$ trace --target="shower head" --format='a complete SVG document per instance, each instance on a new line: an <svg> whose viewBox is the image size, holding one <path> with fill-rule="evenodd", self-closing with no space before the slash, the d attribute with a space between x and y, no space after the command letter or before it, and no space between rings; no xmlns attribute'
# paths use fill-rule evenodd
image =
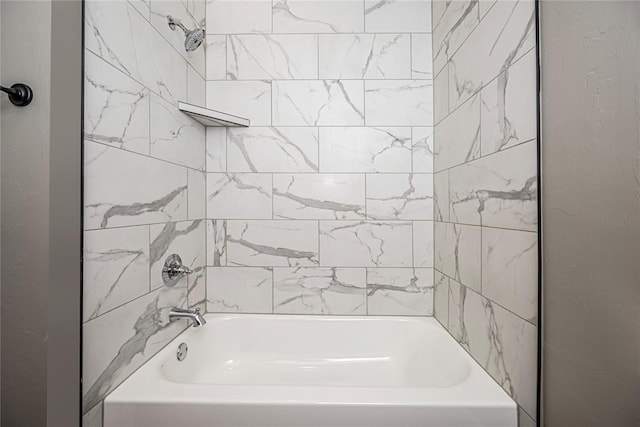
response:
<svg viewBox="0 0 640 427"><path fill-rule="evenodd" d="M185 40L184 47L187 52L191 52L197 49L201 45L204 40L205 36L205 30L201 28L196 28L193 30L189 30L179 21L170 16L167 16L168 22L169 27L173 30L178 26L184 32L185 36Z"/></svg>

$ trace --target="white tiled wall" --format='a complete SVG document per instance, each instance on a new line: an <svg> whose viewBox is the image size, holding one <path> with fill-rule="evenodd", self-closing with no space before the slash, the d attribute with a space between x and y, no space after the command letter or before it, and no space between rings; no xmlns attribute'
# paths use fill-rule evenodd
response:
<svg viewBox="0 0 640 427"><path fill-rule="evenodd" d="M530 0L455 0L433 2L434 101L435 137L434 159L435 231L435 316L518 403L520 425L532 425L536 410L537 272L537 198L536 63L534 1Z"/></svg>
<svg viewBox="0 0 640 427"><path fill-rule="evenodd" d="M354 315L376 314L431 315L433 310L433 101L431 29L431 5L429 0L370 1L282 0L215 0L207 3L207 106L251 118L250 128L207 131L207 218L208 230L207 308L211 311Z"/></svg>

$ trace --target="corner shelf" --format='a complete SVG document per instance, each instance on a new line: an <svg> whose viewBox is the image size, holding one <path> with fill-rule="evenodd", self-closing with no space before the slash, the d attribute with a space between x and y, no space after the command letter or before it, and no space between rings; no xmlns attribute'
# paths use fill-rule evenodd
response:
<svg viewBox="0 0 640 427"><path fill-rule="evenodd" d="M248 127L250 124L250 120L245 118L217 111L182 102L178 102L178 109L191 117L205 126L212 127Z"/></svg>

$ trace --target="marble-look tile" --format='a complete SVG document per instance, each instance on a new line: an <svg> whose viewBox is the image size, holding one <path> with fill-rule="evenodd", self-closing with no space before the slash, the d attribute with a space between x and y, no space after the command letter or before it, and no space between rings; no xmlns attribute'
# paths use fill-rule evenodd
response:
<svg viewBox="0 0 640 427"><path fill-rule="evenodd" d="M207 0L206 5L207 34L235 34L258 33L271 33L272 29L272 4L271 0Z"/></svg>
<svg viewBox="0 0 640 427"><path fill-rule="evenodd" d="M450 205L449 196L449 171L448 170L434 174L434 219L438 221L450 221L450 216L449 209Z"/></svg>
<svg viewBox="0 0 640 427"><path fill-rule="evenodd" d="M362 81L350 80L300 80L296 81L273 81L273 125L308 125L312 126L323 125L352 125L356 126L364 124L364 89Z"/></svg>
<svg viewBox="0 0 640 427"><path fill-rule="evenodd" d="M307 35L293 34L279 35L228 35L227 40L227 78L231 80L287 79L313 79L318 77L318 50L317 35Z"/></svg>
<svg viewBox="0 0 640 427"><path fill-rule="evenodd" d="M436 270L434 272L434 317L446 328L448 328L448 312L449 308L448 304L449 298L449 278L440 272Z"/></svg>
<svg viewBox="0 0 640 427"><path fill-rule="evenodd" d="M433 86L431 80L375 80L373 81L365 81L365 100L366 124L376 126L433 126Z"/></svg>
<svg viewBox="0 0 640 427"><path fill-rule="evenodd" d="M435 127L435 151L434 168L438 172L480 157L480 139L481 129L480 106L480 100L479 96L475 96L447 117Z"/></svg>
<svg viewBox="0 0 640 427"><path fill-rule="evenodd" d="M162 288L132 301L127 304L85 323L83 329L83 411L86 412L100 402L110 392L139 367L187 327L187 323L183 321L169 323L168 314L173 307L186 305L186 289L183 285L171 288Z"/></svg>
<svg viewBox="0 0 640 427"><path fill-rule="evenodd" d="M397 32L427 33L431 32L431 2L428 0L365 0L365 26L366 32L374 33Z"/></svg>
<svg viewBox="0 0 640 427"><path fill-rule="evenodd" d="M319 77L325 79L407 79L412 78L411 57L411 39L409 34L328 34L319 36Z"/></svg>
<svg viewBox="0 0 640 427"><path fill-rule="evenodd" d="M206 0L182 0L186 3L188 11L200 26L204 27L206 22Z"/></svg>
<svg viewBox="0 0 640 427"><path fill-rule="evenodd" d="M411 34L411 79L433 79L432 45L432 34Z"/></svg>
<svg viewBox="0 0 640 427"><path fill-rule="evenodd" d="M318 172L318 129L313 127L250 127L248 128L230 128L227 132L227 140L228 150L227 159L229 172Z"/></svg>
<svg viewBox="0 0 640 427"><path fill-rule="evenodd" d="M536 63L536 50L531 50L510 68L504 71L481 91L481 139L482 143L481 150L483 156L537 138L537 114Z"/></svg>
<svg viewBox="0 0 640 427"><path fill-rule="evenodd" d="M100 403L95 406L91 409L83 416L82 421L82 427L103 427L103 405L101 401Z"/></svg>
<svg viewBox="0 0 640 427"><path fill-rule="evenodd" d="M498 0L479 0L479 15L481 20L486 14L493 6L496 2Z"/></svg>
<svg viewBox="0 0 640 427"><path fill-rule="evenodd" d="M432 27L434 32L439 23L443 16L450 1L446 0L431 0L432 12Z"/></svg>
<svg viewBox="0 0 640 427"><path fill-rule="evenodd" d="M206 83L204 77L197 72L193 67L189 65L188 67L187 80L187 102L199 106L206 106Z"/></svg>
<svg viewBox="0 0 640 427"><path fill-rule="evenodd" d="M434 259L434 225L433 221L413 221L413 267L433 267Z"/></svg>
<svg viewBox="0 0 640 427"><path fill-rule="evenodd" d="M85 139L144 154L149 154L149 90L87 50L85 57L84 132Z"/></svg>
<svg viewBox="0 0 640 427"><path fill-rule="evenodd" d="M416 315L431 316L433 312L433 269L427 268L367 268L367 314L372 315Z"/></svg>
<svg viewBox="0 0 640 427"><path fill-rule="evenodd" d="M498 1L490 10L471 35L450 60L449 77L449 96L450 108L454 109L480 90L485 85L495 78L500 72L507 69L535 45L535 27L534 0L519 0L517 1Z"/></svg>
<svg viewBox="0 0 640 427"><path fill-rule="evenodd" d="M366 268L300 268L274 268L274 312L284 314L323 314L346 315L366 315Z"/></svg>
<svg viewBox="0 0 640 427"><path fill-rule="evenodd" d="M252 126L267 126L271 125L271 81L257 80L259 81L207 81L206 85L207 91L206 99L208 108L216 110L246 118L250 120Z"/></svg>
<svg viewBox="0 0 640 427"><path fill-rule="evenodd" d="M450 170L450 212L452 220L468 224L535 231L537 226L537 142L534 140L465 164Z"/></svg>
<svg viewBox="0 0 640 427"><path fill-rule="evenodd" d="M131 227L89 231L85 232L84 237L83 275L84 279L83 298L83 321L88 321L142 295L149 292L149 231L148 226Z"/></svg>
<svg viewBox="0 0 640 427"><path fill-rule="evenodd" d="M188 220L204 219L206 216L206 177L204 172L198 170L188 169Z"/></svg>
<svg viewBox="0 0 640 427"><path fill-rule="evenodd" d="M449 278L448 282L448 330L451 334L458 342L467 344L468 338L464 329L464 320L462 317L463 314L461 301L464 301L467 292L467 288L461 285L453 279Z"/></svg>
<svg viewBox="0 0 640 427"><path fill-rule="evenodd" d="M434 113L434 122L437 124L441 122L449 113L449 91L448 66L445 66L435 77L433 81L434 89L433 105Z"/></svg>
<svg viewBox="0 0 640 427"><path fill-rule="evenodd" d="M168 24L168 15L191 29L199 27L200 23L192 16L187 7L186 1L180 0L151 0L150 17L150 23L163 37L167 41L172 45L176 52L180 55L193 66L201 76L205 76L205 49L200 48L188 53L184 47L185 38L183 31L179 28L172 30Z"/></svg>
<svg viewBox="0 0 640 427"><path fill-rule="evenodd" d="M438 24L433 31L433 45L434 59L433 64L436 74L440 71L456 52L479 23L478 8L478 0L454 0L452 1L440 2L446 5L441 18Z"/></svg>
<svg viewBox="0 0 640 427"><path fill-rule="evenodd" d="M221 35L207 34L205 39L206 59L206 72L205 74L206 80L226 80L227 70L227 39L226 35Z"/></svg>
<svg viewBox="0 0 640 427"><path fill-rule="evenodd" d="M332 1L312 0L273 0L273 33L346 33L363 32L364 28L363 6L361 1L351 0Z"/></svg>
<svg viewBox="0 0 640 427"><path fill-rule="evenodd" d="M367 218L377 220L428 220L433 219L433 176L429 174L368 174L366 178L366 192Z"/></svg>
<svg viewBox="0 0 640 427"><path fill-rule="evenodd" d="M207 172L227 172L227 146L226 142L228 129L223 127L206 127L206 162L205 166Z"/></svg>
<svg viewBox="0 0 640 427"><path fill-rule="evenodd" d="M273 177L273 208L274 218L293 219L365 219L365 176L360 174L278 174Z"/></svg>
<svg viewBox="0 0 640 427"><path fill-rule="evenodd" d="M273 274L271 268L247 267L207 267L207 312L260 313L272 313Z"/></svg>
<svg viewBox="0 0 640 427"><path fill-rule="evenodd" d="M227 262L226 252L227 220L213 220L207 219L206 223L207 243L207 266L226 266Z"/></svg>
<svg viewBox="0 0 640 427"><path fill-rule="evenodd" d="M129 2L145 19L149 20L150 16L151 0L128 0Z"/></svg>
<svg viewBox="0 0 640 427"><path fill-rule="evenodd" d="M196 271L195 271L187 278L188 288L187 302L190 309L200 309L201 313L206 313L206 267L203 267Z"/></svg>
<svg viewBox="0 0 640 427"><path fill-rule="evenodd" d="M228 220L227 225L227 265L296 267L297 266L314 266L318 264L318 222L301 220L293 221L250 221Z"/></svg>
<svg viewBox="0 0 640 427"><path fill-rule="evenodd" d="M433 173L433 168L434 157L433 153L434 149L433 127L414 127L412 130L412 162L413 172L418 173Z"/></svg>
<svg viewBox="0 0 640 427"><path fill-rule="evenodd" d="M207 217L217 219L272 219L272 176L268 174L207 173Z"/></svg>
<svg viewBox="0 0 640 427"><path fill-rule="evenodd" d="M150 226L150 272L151 290L165 286L162 277L162 271L166 258L173 254L178 254L182 259L183 264L194 272L191 276L203 269L206 263L206 228L204 219L195 221L172 222ZM175 286L183 286L187 288L188 276L184 276Z"/></svg>
<svg viewBox="0 0 640 427"><path fill-rule="evenodd" d="M320 172L411 172L411 129L404 127L385 128L365 127L322 127L320 131Z"/></svg>
<svg viewBox="0 0 640 427"><path fill-rule="evenodd" d="M537 346L537 328L468 288L458 294L458 310L460 322L459 341L488 372L514 399L526 412L535 413L536 404Z"/></svg>
<svg viewBox="0 0 640 427"><path fill-rule="evenodd" d="M492 300L526 320L535 324L537 319L538 271L537 233L482 227L482 295Z"/></svg>
<svg viewBox="0 0 640 427"><path fill-rule="evenodd" d="M412 265L412 223L407 221L320 221L320 265L325 266L368 267L407 267Z"/></svg>
<svg viewBox="0 0 640 427"><path fill-rule="evenodd" d="M152 93L151 98L150 155L154 157L183 165L195 169L204 170L205 164L205 130L204 126L179 110L173 105Z"/></svg>
<svg viewBox="0 0 640 427"><path fill-rule="evenodd" d="M518 408L518 427L536 427L537 425L535 421L521 408Z"/></svg>
<svg viewBox="0 0 640 427"><path fill-rule="evenodd" d="M481 231L480 227L457 224L435 222L435 242L438 242L435 248L435 258L434 260L435 268L449 276L451 278L474 290L480 291L481 281Z"/></svg>
<svg viewBox="0 0 640 427"><path fill-rule="evenodd" d="M185 168L162 161L87 141L85 141L84 160L84 177L85 229L108 228L122 226L136 225L187 219L187 172Z"/></svg>
<svg viewBox="0 0 640 427"><path fill-rule="evenodd" d="M187 62L149 23L128 1L87 1L85 9L85 47L159 95L171 102L186 99L186 84Z"/></svg>

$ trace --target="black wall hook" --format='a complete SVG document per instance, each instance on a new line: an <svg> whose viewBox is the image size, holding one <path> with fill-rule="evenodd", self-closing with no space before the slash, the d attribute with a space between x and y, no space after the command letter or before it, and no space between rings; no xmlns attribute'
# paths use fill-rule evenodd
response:
<svg viewBox="0 0 640 427"><path fill-rule="evenodd" d="M31 88L27 85L22 83L16 83L9 88L0 86L0 91L7 93L9 97L10 102L14 105L22 107L30 104L33 98L33 92Z"/></svg>

